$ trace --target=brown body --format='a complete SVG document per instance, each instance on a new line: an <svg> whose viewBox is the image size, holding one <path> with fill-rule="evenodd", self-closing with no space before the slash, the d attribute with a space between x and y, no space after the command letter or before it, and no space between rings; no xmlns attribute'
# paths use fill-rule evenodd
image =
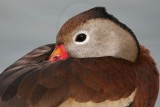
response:
<svg viewBox="0 0 160 107"><path fill-rule="evenodd" d="M127 26L120 22L114 17L106 12L104 8L97 7L82 13L72 18L64 24L57 36L57 43L43 46L36 49L23 57L5 70L0 76L0 107L154 107L158 95L159 85L159 75L154 61L150 55L148 50L141 46L139 44L134 34ZM57 46L55 50L55 45Z"/></svg>
<svg viewBox="0 0 160 107"><path fill-rule="evenodd" d="M49 46L44 46L37 49L28 54L4 71L1 75L0 89L1 99L0 107L23 107L31 107L28 105L32 105L34 107L52 107L57 107L65 101L70 98L71 98L78 102L84 102L92 101L98 103L108 100L114 101L119 99L128 97L136 88L137 90L132 106L135 107L154 107L155 102L157 98L159 79L158 71L153 60L150 56L148 51L143 47L141 47L140 55L138 60L134 63L125 60L108 57L97 58L85 59L76 59L72 58L62 61L53 64L47 61L48 57L51 53L53 51L54 45L47 45ZM19 100L14 100L17 96Z"/></svg>

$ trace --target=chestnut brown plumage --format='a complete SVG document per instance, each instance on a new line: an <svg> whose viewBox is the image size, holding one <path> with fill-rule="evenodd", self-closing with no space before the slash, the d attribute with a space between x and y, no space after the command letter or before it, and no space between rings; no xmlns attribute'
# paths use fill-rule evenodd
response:
<svg viewBox="0 0 160 107"><path fill-rule="evenodd" d="M0 103L0 107L59 107L73 107L70 105L65 105L65 102L72 98L76 102L85 104L87 102L92 102L97 104L102 103L106 101L116 101L128 97L135 91L134 101L128 102L127 106L132 107L154 107L155 102L157 98L159 87L159 75L154 61L151 57L148 50L142 46L140 46L136 38L131 30L112 16L105 12L104 8L98 8L94 8L70 19L62 28L59 33L57 39L57 44L68 44L70 38L65 38L64 34L66 35L74 29L81 23L86 23L89 19L103 18L111 20L126 31L133 37L137 47L137 50L135 54L137 57L130 60L124 59L120 56L115 57L113 56L89 57L88 58L84 57L76 58L78 57L72 57L72 53L67 50L70 55L70 57L64 60L60 60L56 62L47 61L55 48L55 44L51 44L40 47L27 54L5 70L0 76L0 94L1 98ZM100 107L109 107L104 105ZM90 107L89 105L84 107Z"/></svg>

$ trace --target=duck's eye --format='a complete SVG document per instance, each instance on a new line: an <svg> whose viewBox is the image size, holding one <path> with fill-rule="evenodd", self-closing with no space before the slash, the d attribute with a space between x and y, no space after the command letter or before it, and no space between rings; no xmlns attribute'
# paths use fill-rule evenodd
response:
<svg viewBox="0 0 160 107"><path fill-rule="evenodd" d="M75 39L76 42L82 42L86 40L87 36L86 34L82 33L81 33L77 35Z"/></svg>
<svg viewBox="0 0 160 107"><path fill-rule="evenodd" d="M74 40L74 43L78 45L81 45L87 43L89 39L89 35L85 32L86 33L83 33L82 32L77 34L76 35L73 40Z"/></svg>

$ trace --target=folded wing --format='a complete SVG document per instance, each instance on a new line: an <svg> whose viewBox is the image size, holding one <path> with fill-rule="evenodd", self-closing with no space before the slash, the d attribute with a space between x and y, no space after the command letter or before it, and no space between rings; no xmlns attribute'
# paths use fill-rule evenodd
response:
<svg viewBox="0 0 160 107"><path fill-rule="evenodd" d="M66 100L70 98L78 102L83 102L92 101L97 103L109 100L113 101L118 100L122 98L126 98L131 95L131 94L136 88L136 73L133 68L134 64L128 61L116 58L111 57L91 58L79 59L71 58L53 63L49 62L48 59L50 55L54 49L55 45L50 43L50 45L46 45L38 48L27 54L5 70L0 77L0 87L1 105L5 104L6 107L19 107L23 106L17 103L22 102L28 107L29 105L41 107L55 107L60 105Z"/></svg>

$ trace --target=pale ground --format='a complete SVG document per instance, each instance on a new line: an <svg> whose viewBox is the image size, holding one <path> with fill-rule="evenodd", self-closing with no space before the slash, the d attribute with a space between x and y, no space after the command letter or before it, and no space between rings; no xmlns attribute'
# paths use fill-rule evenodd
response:
<svg viewBox="0 0 160 107"><path fill-rule="evenodd" d="M0 72L4 70L8 66L28 52L37 47L46 44L55 42L55 38L59 28L67 19L78 13L90 8L97 6L105 6L110 14L111 12L115 16L122 22L128 25L135 33L140 43L146 47L150 49L152 55L155 59L157 63L159 70L160 68L160 54L159 56L160 48L160 20L159 22L160 16L160 0L140 0L142 1L136 0L118 0L95 0L97 1L89 0L60 0L56 1L52 0L0 0ZM156 107L160 107L160 99L159 97Z"/></svg>

